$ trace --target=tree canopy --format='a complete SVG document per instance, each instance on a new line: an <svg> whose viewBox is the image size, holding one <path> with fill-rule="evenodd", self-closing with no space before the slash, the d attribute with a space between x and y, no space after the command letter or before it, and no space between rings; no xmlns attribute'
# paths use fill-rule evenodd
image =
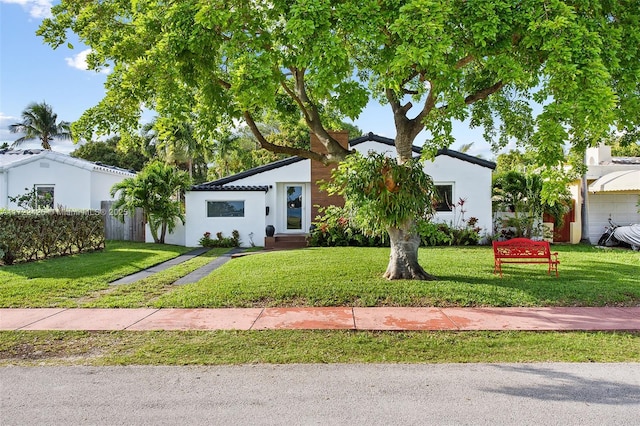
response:
<svg viewBox="0 0 640 426"><path fill-rule="evenodd" d="M89 161L96 162L131 170L140 171L149 159L142 150L136 150L130 149L126 150L119 147L119 143L121 139L118 135L103 141L90 141L83 144L70 153L71 157L81 158Z"/></svg>
<svg viewBox="0 0 640 426"><path fill-rule="evenodd" d="M262 146L273 151L301 155L326 162L343 159L346 153L326 132L339 117L357 117L372 96L390 105L397 129L397 148L401 159L408 159L415 136L425 128L430 131L433 148L451 144L451 120L470 118L472 125L484 126L487 137L499 147L512 138L535 147L541 164L556 165L564 159L563 147L568 141L579 149L602 138L615 125L620 131L635 131L639 120L640 30L640 2L636 0L606 1L513 0L274 0L268 1L188 0L161 2L154 0L123 1L62 0L38 31L54 48L64 43L69 28L93 49L88 58L90 68L114 67L107 80L107 95L101 103L87 112L74 128L86 137L89 131L111 132L116 127L136 126L142 105L155 110L162 116L182 118L195 112L200 132L213 132L242 118L253 128L257 114L267 109L283 116L301 117L326 145L329 153L323 155L292 147L276 145L257 135ZM541 104L540 114L535 115L531 103Z"/></svg>

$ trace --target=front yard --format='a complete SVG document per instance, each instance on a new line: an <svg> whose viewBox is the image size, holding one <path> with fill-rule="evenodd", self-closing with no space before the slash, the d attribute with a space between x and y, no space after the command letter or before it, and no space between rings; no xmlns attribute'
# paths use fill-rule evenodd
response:
<svg viewBox="0 0 640 426"><path fill-rule="evenodd" d="M548 276L544 265L506 266L503 280L493 274L493 255L490 247L420 249L421 265L440 278L437 282L387 281L381 278L388 258L388 249L364 248L327 248L282 252L259 253L230 261L198 283L177 286L172 283L222 253L224 249L213 251L135 283L115 286L108 282L176 256L188 250L182 247L109 241L105 251L0 268L0 307L123 307L355 306L638 306L640 302L640 253L620 250L602 250L586 246L555 246L560 253L560 278ZM350 363L527 362L640 362L640 334L620 332L383 332L265 330L261 331L56 332L0 331L0 365L198 365L264 363Z"/></svg>
<svg viewBox="0 0 640 426"><path fill-rule="evenodd" d="M0 307L155 307L162 308L211 307L341 306L640 306L640 253L627 250L605 250L587 246L553 246L560 254L560 277L546 275L546 265L505 265L503 278L493 274L493 253L490 247L455 247L421 248L420 261L427 271L437 276L439 281L387 281L381 277L388 259L389 248L311 248L303 250L259 253L234 259L195 284L173 286L173 282L222 253L225 249L217 249L168 270L131 284L109 285L110 281L176 256L188 250L183 247L109 241L105 251L0 268Z"/></svg>

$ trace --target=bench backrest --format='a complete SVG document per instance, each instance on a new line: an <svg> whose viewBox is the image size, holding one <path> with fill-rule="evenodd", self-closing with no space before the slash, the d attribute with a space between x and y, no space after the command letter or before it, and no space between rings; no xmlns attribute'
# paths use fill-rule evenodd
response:
<svg viewBox="0 0 640 426"><path fill-rule="evenodd" d="M494 255L502 258L518 258L522 257L535 258L550 258L550 246L548 241L535 241L524 238L515 238L507 241L494 241L493 243Z"/></svg>

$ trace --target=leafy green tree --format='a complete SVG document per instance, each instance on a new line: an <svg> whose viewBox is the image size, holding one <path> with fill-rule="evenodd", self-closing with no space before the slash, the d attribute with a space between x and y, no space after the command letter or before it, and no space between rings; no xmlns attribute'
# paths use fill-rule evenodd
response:
<svg viewBox="0 0 640 426"><path fill-rule="evenodd" d="M55 138L62 139L71 139L70 123L65 121L57 122L57 115L53 112L52 107L44 102L40 103L30 103L22 113L22 122L9 125L9 130L13 133L25 133L25 135L15 140L12 146L13 148L18 147L25 141L35 139L39 139L44 149L51 150L50 142Z"/></svg>
<svg viewBox="0 0 640 426"><path fill-rule="evenodd" d="M153 146L156 157L167 163L188 171L189 175L195 182L200 183L207 179L207 159L210 149L210 144L206 141L201 141L197 135L192 121L181 121L168 117L156 117L150 122L145 124L142 128L142 136L148 145Z"/></svg>
<svg viewBox="0 0 640 426"><path fill-rule="evenodd" d="M395 145L399 164L410 163L414 140L424 129L430 133L424 155L435 155L436 149L452 144L452 121L469 119L472 126L483 126L486 138L497 148L514 139L533 148L546 184L562 176L558 171L565 159L565 146L583 153L587 146L603 139L613 126L629 134L639 125L640 7L638 0L609 1L505 0L277 0L268 1L190 0L176 1L64 0L52 8L53 17L44 21L38 32L54 49L65 42L69 29L93 50L87 61L93 70L113 63L113 70L107 78L105 98L74 123L74 131L88 139L93 132L108 133L137 126L142 105L181 121L195 115L197 131L213 135L243 119L262 148L281 154L298 155L325 163L340 162L350 154L328 134L345 117L355 119L372 98L388 104L396 127ZM269 142L257 124L266 110L295 121L301 118L324 146L323 152ZM410 265L418 277L424 276L418 263ZM553 197L556 191L544 190L544 197ZM392 259L416 259L414 254ZM403 190L415 183L402 181ZM534 114L533 103L542 108Z"/></svg>
<svg viewBox="0 0 640 426"><path fill-rule="evenodd" d="M9 149L10 146L8 142L2 142L4 143L0 144L0 150Z"/></svg>
<svg viewBox="0 0 640 426"><path fill-rule="evenodd" d="M119 213L119 218L124 221L124 213L134 214L136 208L142 208L155 243L164 243L167 232L171 233L175 228L176 218L185 223L184 210L181 195L191 184L191 180L187 173L159 161L155 161L146 165L140 173L132 178L128 178L114 185L111 189L111 197L117 197L113 205L113 210Z"/></svg>
<svg viewBox="0 0 640 426"><path fill-rule="evenodd" d="M88 161L97 162L113 166L120 167L118 159L117 146L117 139L113 138L108 141L90 141L83 144L70 153L71 157L84 159ZM110 142L115 139L115 143Z"/></svg>
<svg viewBox="0 0 640 426"><path fill-rule="evenodd" d="M612 156L631 157L640 157L640 143L636 142L624 144L621 137L613 142L612 147Z"/></svg>
<svg viewBox="0 0 640 426"><path fill-rule="evenodd" d="M527 173L513 170L495 174L493 180L493 197L494 211L510 212L514 215L506 219L505 226L514 228L514 237L532 238L541 234L541 230L535 227L541 224L543 213L547 213L554 217L556 226L561 226L564 214L568 212L571 196L566 186L553 202L543 200L543 181L540 175L532 171Z"/></svg>
<svg viewBox="0 0 640 426"><path fill-rule="evenodd" d="M536 167L535 153L531 151L523 152L516 150L512 150L508 152L497 155L495 174L505 173L511 171L517 171L523 173Z"/></svg>
<svg viewBox="0 0 640 426"><path fill-rule="evenodd" d="M119 147L119 143L121 139L118 135L103 141L90 141L83 144L69 154L73 157L80 158L94 162L100 162L104 164L130 170L140 171L150 159L138 150L125 150Z"/></svg>
<svg viewBox="0 0 640 426"><path fill-rule="evenodd" d="M374 236L386 231L395 243L391 245L391 258L384 277L391 279L421 279L428 280L436 278L421 269L415 269L412 265L419 265L417 256L421 238L417 231L417 220L429 220L433 212L434 185L432 179L423 172L422 163L419 158L411 159L401 165L394 159L381 154L371 153L366 157L355 153L339 164L332 174L333 180L326 185L329 192L345 195L345 210L350 213L350 219L367 235ZM404 182L412 183L404 187ZM407 255L416 257L406 259Z"/></svg>

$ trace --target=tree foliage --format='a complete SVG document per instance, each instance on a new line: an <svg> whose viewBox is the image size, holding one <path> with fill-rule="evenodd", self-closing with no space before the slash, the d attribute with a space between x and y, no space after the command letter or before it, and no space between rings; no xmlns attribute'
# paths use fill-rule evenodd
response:
<svg viewBox="0 0 640 426"><path fill-rule="evenodd" d="M106 84L107 94L100 104L88 110L73 126L79 137L136 128L142 106L155 110L160 116L182 121L195 116L197 131L215 137L243 119L262 147L278 154L298 155L325 163L342 161L350 153L327 133L345 117L356 118L372 97L389 105L396 129L395 142L399 163L410 161L414 140L424 129L430 133L425 156L452 143L452 121L469 119L472 126L481 126L496 149L513 139L535 151L537 163L551 170L543 173L546 186L563 176L558 171L565 159L565 146L575 150L574 160L588 147L606 137L612 128L631 136L640 124L640 0L523 0L209 0L186 0L162 2L155 0L61 0L37 32L54 48L65 43L69 28L93 49L88 58L89 68L113 67ZM257 124L266 111L294 122L301 119L325 146L322 152L268 141ZM542 196L552 198L558 192L548 188Z"/></svg>
<svg viewBox="0 0 640 426"><path fill-rule="evenodd" d="M171 233L174 229L176 218L185 223L184 210L181 195L191 184L191 180L186 172L178 170L159 161L155 161L147 164L141 172L132 178L127 178L111 187L111 197L117 197L112 208L123 222L125 213L134 214L136 208L142 208L155 243L164 243L167 232Z"/></svg>
<svg viewBox="0 0 640 426"><path fill-rule="evenodd" d="M630 143L624 143L623 138L619 138L614 140L612 144L612 156L633 157L640 157L640 142Z"/></svg>
<svg viewBox="0 0 640 426"><path fill-rule="evenodd" d="M540 225L544 213L550 214L554 218L556 226L561 226L564 214L568 213L571 196L567 188L559 188L560 192L553 203L544 201L543 192L543 180L541 175L532 171L527 173L513 170L495 174L493 180L493 197L494 211L501 212L509 212L513 215L505 221L506 226L514 228L514 237L522 237L531 238L540 234L540 230L535 227Z"/></svg>
<svg viewBox="0 0 640 426"><path fill-rule="evenodd" d="M538 163L554 167L565 159L565 142L579 150L600 140L614 125L622 132L633 133L640 119L639 81L640 67L640 2L636 0L609 1L509 0L366 0L184 1L159 2L155 0L124 1L64 0L53 8L53 18L44 20L39 32L54 48L63 44L69 28L93 49L88 59L90 68L114 67L107 80L107 95L99 105L87 111L73 127L85 137L95 129L103 133L136 126L142 105L154 109L161 116L181 120L195 114L198 132L212 134L242 118L254 130L261 146L279 153L302 155L325 162L340 160L348 154L325 132L342 117L357 117L372 96L390 105L397 128L396 140L400 162L410 158L410 148L417 134L425 128L431 132L430 145L433 149L451 144L451 120L469 118L473 126L484 126L485 136L499 148L513 138L536 149ZM282 117L301 119L326 144L327 155L268 142L256 127L256 118L266 110ZM541 106L538 114L532 107L535 102Z"/></svg>
<svg viewBox="0 0 640 426"><path fill-rule="evenodd" d="M130 170L141 171L146 162L150 160L141 150L127 149L123 149L119 144L121 139L118 135L103 141L90 141L83 144L70 153L71 157L80 158L94 162L99 162L108 165Z"/></svg>
<svg viewBox="0 0 640 426"><path fill-rule="evenodd" d="M417 157L406 164L401 165L394 159L379 153L371 153L367 156L355 153L339 164L332 174L332 180L324 185L329 193L344 195L346 211L351 212L350 216L360 229L371 235L377 235L391 228L401 227L408 222L414 222L419 219L429 219L433 212L434 185L432 179L423 172L421 160Z"/></svg>
<svg viewBox="0 0 640 426"><path fill-rule="evenodd" d="M42 103L30 103L22 113L22 121L8 126L11 133L24 133L25 135L15 140L12 145L14 148L19 146L26 141L36 139L40 140L43 149L51 150L50 142L55 138L64 139L71 139L70 123L65 121L57 122L57 114L53 112L52 107L43 101Z"/></svg>

